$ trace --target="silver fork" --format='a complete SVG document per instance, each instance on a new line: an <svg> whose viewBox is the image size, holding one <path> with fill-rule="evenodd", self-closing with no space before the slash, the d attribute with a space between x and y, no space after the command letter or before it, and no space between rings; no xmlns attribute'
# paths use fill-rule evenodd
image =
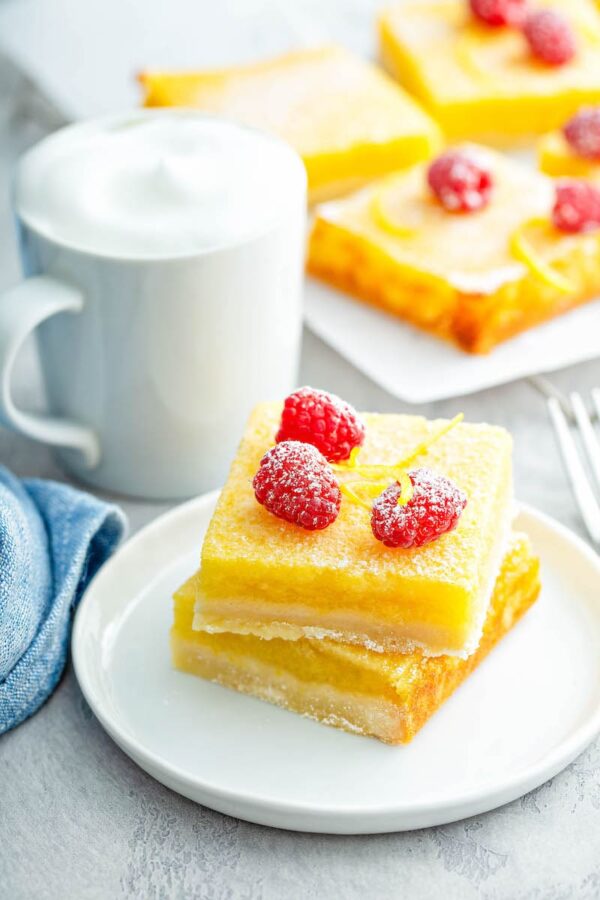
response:
<svg viewBox="0 0 600 900"><path fill-rule="evenodd" d="M545 396L550 417L554 427L563 463L585 526L596 549L600 549L600 504L597 499L600 488L600 444L593 422L582 396L579 392L572 392L567 399L551 382L542 376L534 376L529 379L531 384ZM595 388L590 392L596 420L600 422L600 389ZM581 451L574 436L572 424L579 435ZM596 489L588 476L588 469L592 474Z"/></svg>

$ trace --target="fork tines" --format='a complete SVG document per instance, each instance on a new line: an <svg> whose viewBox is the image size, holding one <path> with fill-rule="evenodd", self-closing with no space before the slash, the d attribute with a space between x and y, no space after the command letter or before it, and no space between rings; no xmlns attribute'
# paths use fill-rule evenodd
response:
<svg viewBox="0 0 600 900"><path fill-rule="evenodd" d="M580 393L574 392L569 395L568 401L554 389L545 391L549 413L555 429L562 458L581 515L592 541L596 548L600 547L600 505L597 498L600 492L600 443L590 416ZM600 389L594 389L591 394L596 416L600 421ZM579 434L581 451L571 429L568 412ZM588 469L592 473L595 483L595 488L588 474Z"/></svg>

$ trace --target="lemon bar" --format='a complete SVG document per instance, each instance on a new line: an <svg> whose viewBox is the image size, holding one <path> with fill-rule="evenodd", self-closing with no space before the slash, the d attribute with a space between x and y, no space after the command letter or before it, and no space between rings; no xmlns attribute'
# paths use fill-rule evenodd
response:
<svg viewBox="0 0 600 900"><path fill-rule="evenodd" d="M471 17L467 0L410 0L392 7L381 15L379 22L380 54L386 68L420 99L452 139L476 138L488 142L510 143L556 128L580 107L600 101L600 15L592 0L546 0L543 6L556 8L569 20L577 40L577 53L572 61L562 66L549 66L532 57L523 36L517 29L488 27Z"/></svg>
<svg viewBox="0 0 600 900"><path fill-rule="evenodd" d="M273 445L282 407L280 403L265 403L255 408L208 528L203 545L194 627L211 632L251 633L264 638L328 637L338 641L359 644L380 651L404 651L418 647L430 655L447 653L468 656L478 644L492 588L506 546L513 512L511 438L504 429L487 425L459 424L414 462L444 474L466 493L468 502L456 529L424 547L407 550L386 548L371 532L369 513L363 507L344 500L337 518L326 530L309 532L273 516L255 500L251 482L263 454ZM359 457L365 465L391 463L407 456L439 429L440 423L413 416L366 414L366 438Z"/></svg>
<svg viewBox="0 0 600 900"><path fill-rule="evenodd" d="M380 654L363 648L304 637L296 642L277 639L266 641L251 635L216 634L194 631L192 625L196 578L190 579L175 595L175 614L171 637L172 658L176 668L252 695L317 720L358 734L371 735L391 744L407 743L531 605L539 592L538 562L525 535L513 534L496 582L479 646L468 659L446 656L426 657L416 652L405 654Z"/></svg>
<svg viewBox="0 0 600 900"><path fill-rule="evenodd" d="M296 52L252 65L228 69L188 73L147 72L140 75L147 106L190 106L230 117L249 125L277 134L292 145L302 157L307 169L311 202L343 193L375 177L432 155L440 144L439 128L413 99L378 68L334 45Z"/></svg>
<svg viewBox="0 0 600 900"><path fill-rule="evenodd" d="M596 296L600 290L600 231L576 235L564 235L550 224L555 190L552 180L489 148L467 145L464 152L477 157L490 170L495 184L488 206L474 213L454 214L447 212L428 190L425 165L419 164L342 199L318 206L309 243L308 269L314 275L336 287L454 343L467 352L486 353L502 341Z"/></svg>
<svg viewBox="0 0 600 900"><path fill-rule="evenodd" d="M538 161L540 170L552 177L567 177L584 178L597 184L600 183L600 161L585 158L577 154L567 141L561 130L555 130L541 138L538 144Z"/></svg>

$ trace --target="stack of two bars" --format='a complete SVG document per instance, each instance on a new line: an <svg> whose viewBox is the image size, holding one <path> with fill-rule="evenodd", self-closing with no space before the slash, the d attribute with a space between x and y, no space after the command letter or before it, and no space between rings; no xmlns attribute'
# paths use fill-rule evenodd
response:
<svg viewBox="0 0 600 900"><path fill-rule="evenodd" d="M406 549L389 547L375 538L365 505L352 502L342 483L352 481L352 465L334 467L344 494L337 517L325 530L306 530L271 514L255 497L252 481L263 456L274 444L281 415L281 404L263 404L254 411L205 537L200 570L175 593L175 619L171 634L174 667L349 731L374 736L388 743L406 743L532 604L539 591L538 563L526 535L510 530L513 512L511 438L503 429L486 425L458 424L438 439L443 423L402 415L365 415L360 461L362 470L383 471L395 460L408 459L450 479L468 500L455 528L427 544Z"/></svg>

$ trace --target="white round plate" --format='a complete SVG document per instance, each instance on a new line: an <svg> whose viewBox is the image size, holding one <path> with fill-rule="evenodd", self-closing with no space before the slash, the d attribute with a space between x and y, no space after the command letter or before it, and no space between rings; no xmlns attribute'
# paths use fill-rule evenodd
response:
<svg viewBox="0 0 600 900"><path fill-rule="evenodd" d="M198 566L202 537L214 508L216 492L188 503L163 516L130 540L96 576L79 608L73 633L73 656L76 673L86 699L105 729L128 755L156 779L193 800L230 815L263 824L296 830L336 833L372 833L412 829L445 823L495 808L536 787L566 766L600 732L600 560L584 543L556 522L527 507L521 510L517 525L530 535L542 560L543 592L535 606L407 746L390 747L370 738L351 735L171 669L168 638L173 592Z"/></svg>

